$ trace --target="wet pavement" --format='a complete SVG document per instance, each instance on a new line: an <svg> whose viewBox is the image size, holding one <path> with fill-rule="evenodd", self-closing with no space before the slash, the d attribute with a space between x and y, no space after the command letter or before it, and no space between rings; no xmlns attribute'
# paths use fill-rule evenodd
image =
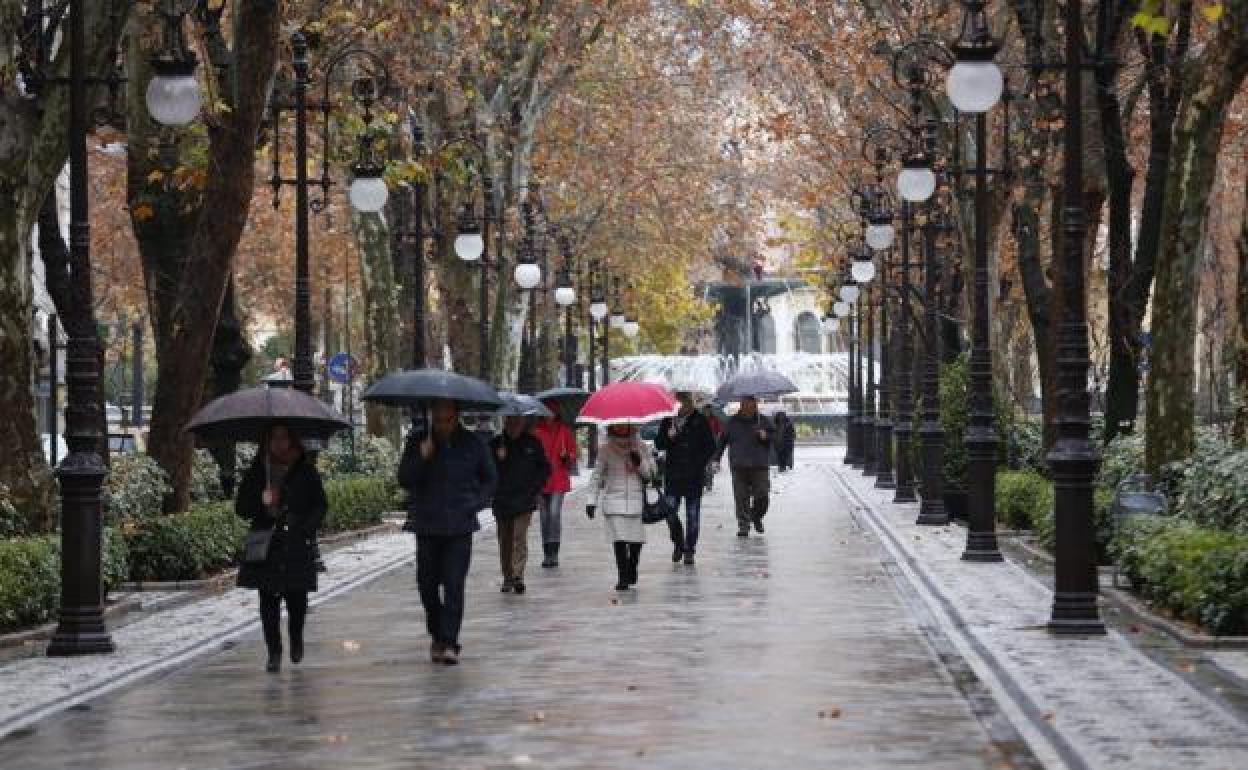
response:
<svg viewBox="0 0 1248 770"><path fill-rule="evenodd" d="M432 666L410 564L317 607L309 619L307 660L274 676L263 673L262 642L254 631L224 650L45 719L0 741L2 768L639 768L991 768L1029 765L1028 756L987 695L974 692L972 678L937 638L874 537L860 529L829 476L834 455L814 450L790 473L778 477L766 535L736 538L726 472L706 500L698 566L672 565L665 527L649 526L638 590L616 595L613 559L599 522L588 522L578 499L567 505L563 567L553 571L530 565L527 595L500 594L494 533L479 535L470 579L462 666ZM530 543L540 555L535 526Z"/></svg>

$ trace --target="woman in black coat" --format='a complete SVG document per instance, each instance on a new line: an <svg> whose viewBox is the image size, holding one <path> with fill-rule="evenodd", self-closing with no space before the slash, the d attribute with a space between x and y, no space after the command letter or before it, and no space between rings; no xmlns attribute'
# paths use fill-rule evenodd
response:
<svg viewBox="0 0 1248 770"><path fill-rule="evenodd" d="M523 594L526 589L523 577L527 559L527 534L533 513L538 506L538 498L551 472L551 466L541 442L531 431L532 418L512 415L505 418L504 431L489 442L498 472L498 481L491 510L496 518L501 568L503 576L502 591Z"/></svg>
<svg viewBox="0 0 1248 770"><path fill-rule="evenodd" d="M260 613L268 655L267 671L280 671L282 644L280 629L281 602L285 599L289 621L290 655L292 663L299 663L304 656L303 630L308 604L308 593L317 589L316 538L328 506L320 476L311 460L307 457L299 440L287 426L276 424L270 427L251 466L243 478L236 501L236 514L251 521L250 531L274 530L265 561L242 563L237 580L239 587L258 589L260 596Z"/></svg>

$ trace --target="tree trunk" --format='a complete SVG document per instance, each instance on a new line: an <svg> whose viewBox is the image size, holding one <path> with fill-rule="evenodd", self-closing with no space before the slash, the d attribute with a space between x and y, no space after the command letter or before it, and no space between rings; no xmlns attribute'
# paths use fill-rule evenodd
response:
<svg viewBox="0 0 1248 770"><path fill-rule="evenodd" d="M280 3L269 0L242 4L235 19L234 47L222 93L230 108L208 120L208 144L203 185L183 256L145 250L140 242L158 355L158 373L148 451L169 474L173 491L164 505L168 512L187 509L193 444L182 428L201 404L214 334L236 248L246 222L254 189L256 141L277 60ZM131 131L148 126L146 116L134 114L143 103L137 78L132 77ZM141 68L144 51L137 45L131 47L132 73ZM131 156L141 156L149 147L130 141ZM138 233L144 226L132 199L132 213ZM145 180L130 179L131 190Z"/></svg>
<svg viewBox="0 0 1248 770"><path fill-rule="evenodd" d="M1154 343L1153 364L1147 392L1146 468L1155 476L1165 464L1189 457L1194 447L1193 361L1199 262L1208 219L1209 197L1216 174L1217 162L1228 108L1248 72L1248 3L1227 4L1216 35L1206 45L1202 59L1187 71L1186 91L1179 114L1161 224L1153 314Z"/></svg>
<svg viewBox="0 0 1248 770"><path fill-rule="evenodd" d="M1243 182L1245 189L1243 215L1238 245L1235 341L1235 415L1233 427L1233 436L1236 447L1241 449L1248 448L1248 174Z"/></svg>
<svg viewBox="0 0 1248 770"><path fill-rule="evenodd" d="M387 374L401 368L402 345L395 331L402 328L401 313L398 305L400 293L395 281L394 266L390 248L390 233L385 220L378 214L360 214L353 211L352 222L360 256L360 279L365 308L365 328L369 355L367 379L371 384ZM400 422L398 410L370 403L366 407L366 424L369 435L387 438L397 447L399 443Z"/></svg>
<svg viewBox="0 0 1248 770"><path fill-rule="evenodd" d="M218 318L212 344L210 380L207 384L207 391L213 399L237 391L241 384L243 370L254 353L243 332L242 324L238 317L233 275L231 274ZM233 497L236 477L235 456L235 446L232 442L213 449L212 454L217 464L223 493L228 499Z"/></svg>

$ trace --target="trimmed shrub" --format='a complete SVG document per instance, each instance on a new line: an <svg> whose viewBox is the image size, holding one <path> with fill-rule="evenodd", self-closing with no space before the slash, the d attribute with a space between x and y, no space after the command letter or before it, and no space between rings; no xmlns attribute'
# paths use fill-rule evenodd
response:
<svg viewBox="0 0 1248 770"><path fill-rule="evenodd" d="M52 620L59 605L60 591L60 535L50 535L0 540L0 633L42 624ZM123 580L127 570L125 540L111 529L105 529L103 545L103 570L105 591L110 590Z"/></svg>
<svg viewBox="0 0 1248 770"><path fill-rule="evenodd" d="M152 518L127 536L129 540L132 579L142 581L164 581L200 579L236 563L248 523L235 514L231 503L201 504L184 513Z"/></svg>
<svg viewBox="0 0 1248 770"><path fill-rule="evenodd" d="M1002 471L997 473L995 487L995 505L997 518L1012 529L1033 529L1036 525L1037 520L1049 514L1053 505L1053 484L1034 470Z"/></svg>
<svg viewBox="0 0 1248 770"><path fill-rule="evenodd" d="M103 491L104 510L109 521L126 526L134 526L146 519L161 515L164 497L172 491L167 475L154 459L142 454L126 454L113 457Z"/></svg>
<svg viewBox="0 0 1248 770"><path fill-rule="evenodd" d="M943 479L945 486L957 489L966 489L969 460L963 438L969 419L969 381L967 357L963 355L958 360L946 364L942 367L939 390L940 404L940 423L944 432Z"/></svg>
<svg viewBox="0 0 1248 770"><path fill-rule="evenodd" d="M193 456L192 471L190 486L190 494L192 501L198 502L219 501L223 499L224 495L220 479L220 469L211 453L205 449L196 449Z"/></svg>
<svg viewBox="0 0 1248 770"><path fill-rule="evenodd" d="M1043 431L1039 423L1025 417L1014 416L998 404L998 413L1002 418L1000 427L1004 437L1003 447L1005 452L1005 462L1009 468L1020 471L1033 471L1042 475L1048 473L1043 443Z"/></svg>
<svg viewBox="0 0 1248 770"><path fill-rule="evenodd" d="M0 538L7 538L22 534L26 526L26 521L10 498L10 493L7 485L0 483Z"/></svg>
<svg viewBox="0 0 1248 770"><path fill-rule="evenodd" d="M1248 633L1248 535L1202 527L1187 521L1165 517L1141 517L1128 523L1120 537L1115 540L1112 550L1122 569L1140 594L1182 619L1200 624L1215 635Z"/></svg>
<svg viewBox="0 0 1248 770"><path fill-rule="evenodd" d="M1248 534L1248 450L1234 451L1216 454L1216 449L1211 448L1199 453L1186 463L1177 481L1177 495L1173 501L1174 511L1180 516L1205 527Z"/></svg>
<svg viewBox="0 0 1248 770"><path fill-rule="evenodd" d="M392 477L364 476L339 477L324 483L329 505L328 513L323 528L325 532L339 532L365 528L381 523L384 513L401 508L397 495L397 485Z"/></svg>
<svg viewBox="0 0 1248 770"><path fill-rule="evenodd" d="M1101 459L1097 480L1097 486L1114 492L1122 481L1134 474L1141 473L1143 469L1145 444L1143 435L1120 435L1109 442L1102 450Z"/></svg>
<svg viewBox="0 0 1248 770"><path fill-rule="evenodd" d="M395 477L400 456L390 441L385 438L365 434L356 437L355 456L351 455L349 439L340 432L332 438L326 450L319 453L317 460L318 469L324 478L329 479L355 475Z"/></svg>

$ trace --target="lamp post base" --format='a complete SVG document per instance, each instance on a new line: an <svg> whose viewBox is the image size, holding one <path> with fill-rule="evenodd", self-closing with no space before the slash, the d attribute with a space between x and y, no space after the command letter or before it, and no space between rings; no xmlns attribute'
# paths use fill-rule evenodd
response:
<svg viewBox="0 0 1248 770"><path fill-rule="evenodd" d="M96 606L62 608L58 626L46 650L46 656L57 657L111 653L115 651L115 647L105 627L101 608Z"/></svg>
<svg viewBox="0 0 1248 770"><path fill-rule="evenodd" d="M964 561L987 563L1002 562L1004 559L999 549L995 533L969 533L966 547L961 557Z"/></svg>
<svg viewBox="0 0 1248 770"><path fill-rule="evenodd" d="M1068 636L1106 635L1106 627L1100 618L1097 594L1082 592L1055 592L1051 618L1046 627L1051 634Z"/></svg>
<svg viewBox="0 0 1248 770"><path fill-rule="evenodd" d="M895 489L896 485L895 479L891 470L877 472L875 488L880 489Z"/></svg>
<svg viewBox="0 0 1248 770"><path fill-rule="evenodd" d="M944 526L950 524L950 518L942 500L938 498L933 500L922 498L920 511L915 524L922 526Z"/></svg>

